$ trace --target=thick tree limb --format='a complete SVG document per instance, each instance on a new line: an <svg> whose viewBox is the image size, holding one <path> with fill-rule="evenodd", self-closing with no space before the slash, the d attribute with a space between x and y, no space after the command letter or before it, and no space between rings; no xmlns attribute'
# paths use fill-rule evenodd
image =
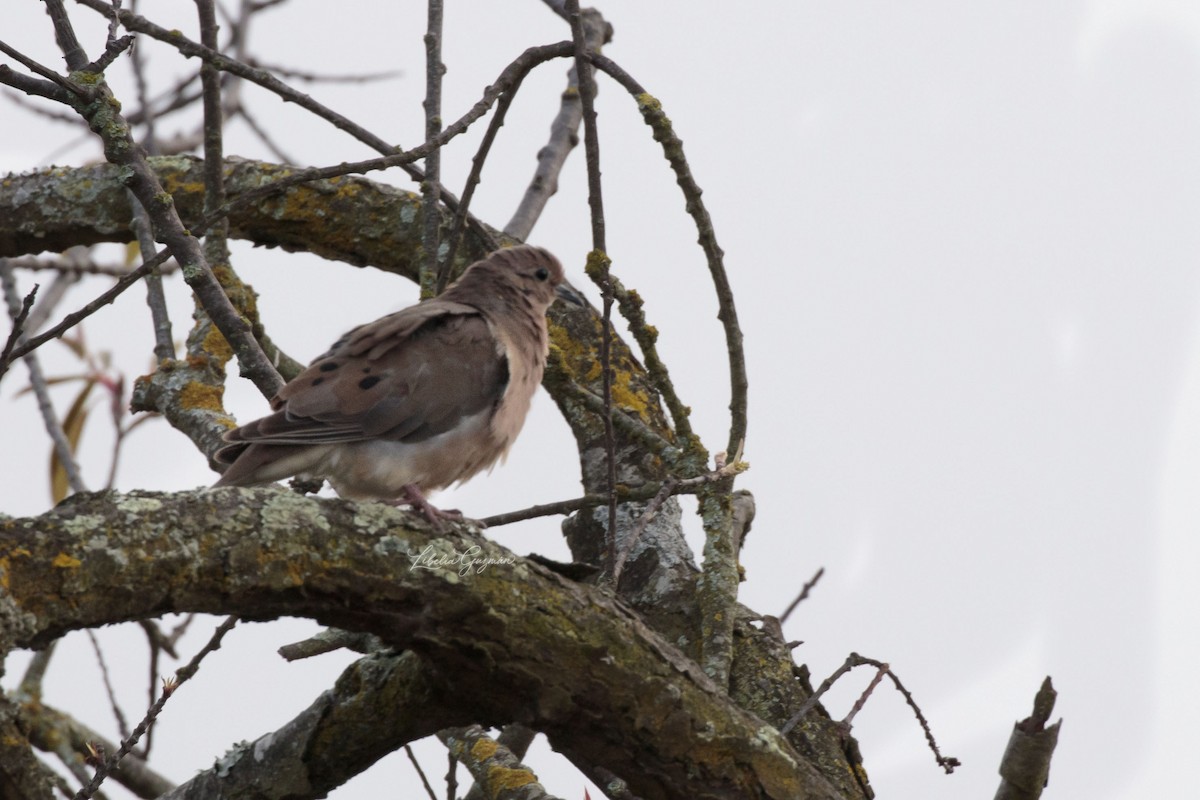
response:
<svg viewBox="0 0 1200 800"><path fill-rule="evenodd" d="M342 177L299 184L232 210L229 236L264 246L310 252L357 266L374 266L416 280L421 251L420 196L359 177ZM0 256L62 250L74 244L130 241L128 200L115 167L102 165L70 169L54 168L9 178L0 185ZM602 326L598 315L551 310L552 351L545 383L572 429L578 445L585 491L598 492L606 486L604 425L587 397L600 397L602 372L598 355ZM663 481L672 455L660 446L674 439L645 371L619 337L612 337L613 405L622 422L616 428L619 483L631 487ZM625 571L667 591L643 611L683 619L692 606L690 556L678 527L658 526L652 531L661 552L688 553L688 557L663 559L650 550L642 567L637 553ZM190 400L176 405L172 422L209 454L231 422L212 396L212 382L177 369L166 389ZM196 226L203 217L203 161L181 156L148 159L187 226ZM230 200L297 172L293 168L253 161L226 160L225 184ZM593 526L605 522L594 515L576 521L569 535L579 561L594 537ZM463 239L457 270L486 253L482 243L470 233ZM153 385L136 401L145 408L171 405L149 395L164 389Z"/></svg>
<svg viewBox="0 0 1200 800"><path fill-rule="evenodd" d="M6 520L0 529L0 643L36 647L74 629L181 611L232 613L255 620L296 614L350 630L368 631L396 646L408 647L455 681L450 697L481 724L516 721L545 733L553 746L586 771L601 765L625 779L634 793L644 798L833 798L841 796L772 727L739 708L690 661L607 593L573 583L490 542L461 531L435 534L414 517L382 505L308 499L276 490L210 490L176 494L80 494L38 518ZM453 561L469 551L475 560L446 567L417 568L412 559L419 554Z"/></svg>

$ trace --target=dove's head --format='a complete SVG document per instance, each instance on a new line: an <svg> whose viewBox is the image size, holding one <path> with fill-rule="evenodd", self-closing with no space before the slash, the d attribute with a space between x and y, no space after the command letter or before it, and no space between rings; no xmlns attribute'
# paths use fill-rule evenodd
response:
<svg viewBox="0 0 1200 800"><path fill-rule="evenodd" d="M542 314L558 298L582 307L584 301L565 281L563 268L558 259L544 249L527 245L521 245L499 250L469 267L454 285L441 296L445 299L480 307L508 304L523 303Z"/></svg>

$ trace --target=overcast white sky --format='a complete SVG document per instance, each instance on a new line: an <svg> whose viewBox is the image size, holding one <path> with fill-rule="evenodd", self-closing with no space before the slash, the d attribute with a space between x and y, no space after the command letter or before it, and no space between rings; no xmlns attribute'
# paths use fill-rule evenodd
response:
<svg viewBox="0 0 1200 800"><path fill-rule="evenodd" d="M1064 725L1046 797L1121 800L1180 790L1194 755L1200 691L1189 667L1200 654L1197 628L1200 498L1200 225L1200 5L1160 0L1049 3L645 3L620 0L599 6L616 31L608 53L662 101L684 143L725 250L749 349L751 424L743 486L755 492L760 512L744 553L746 604L777 615L819 566L827 576L785 628L818 681L852 650L890 663L918 698L943 749L965 763L953 777L941 775L900 698L881 689L854 726L879 797L989 797L1012 722L1026 715L1043 676L1054 678ZM726 441L728 388L715 302L693 229L666 163L628 96L602 78L599 105L609 244L616 274L643 294L674 376L711 450ZM410 145L422 139L424 4L297 1L272 12L251 34L261 60L333 73L403 69L404 77L380 86L311 86L310 93L390 140ZM253 739L292 716L335 677L345 658L282 666L272 648L304 634L296 624L242 629L166 710L156 742L171 777L183 781L239 739ZM276 341L301 360L320 354L343 329L414 301L416 289L396 279L332 263L242 247L235 264L261 292L264 317ZM455 119L522 48L565 38L565 25L536 1L446 4L446 120ZM578 494L571 441L544 394L508 465L443 499L476 517ZM527 79L487 169L475 212L502 226L524 188L564 83L566 64L554 64ZM0 449L0 511L34 515L47 507L44 441L19 368L0 387L6 446ZM176 490L211 482L202 458L164 424L132 439L118 487ZM297 162L327 164L368 156L362 145L249 87L260 118ZM557 197L530 240L559 254L577 285L590 244L582 158L572 158ZM94 144L60 150L76 136L3 102L0 170L96 159ZM84 636L71 636L51 668L46 698L108 730L108 716ZM136 289L86 328L94 349L115 349L130 378L148 368L149 319ZM41 2L8 2L1 39L60 66ZM109 656L131 709L143 701L144 670L136 633L117 631ZM490 534L515 551L565 555L556 520L541 520ZM416 784L408 762L394 758L333 796L349 799ZM106 438L98 413L82 445L89 484L104 483ZM474 136L448 149L442 164L450 186L462 186L474 148ZM189 2L142 3L161 25L194 31ZM581 798L583 785L568 770L540 769L551 792ZM159 87L183 72L179 59L146 43ZM232 124L228 152L270 159L241 123ZM826 705L842 717L870 675L846 679ZM266 409L251 388L236 389L231 403L247 419ZM189 302L177 282L171 285L177 338L186 332ZM73 9L93 56L104 32ZM426 748L426 769L441 775L444 757ZM48 349L49 371L66 372L70 362ZM101 289L89 282L71 297L79 304Z"/></svg>

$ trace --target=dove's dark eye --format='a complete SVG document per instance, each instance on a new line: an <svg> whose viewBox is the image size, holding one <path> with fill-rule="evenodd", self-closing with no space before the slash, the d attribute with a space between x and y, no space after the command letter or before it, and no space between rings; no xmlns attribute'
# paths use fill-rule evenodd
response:
<svg viewBox="0 0 1200 800"><path fill-rule="evenodd" d="M544 267L538 269L535 273L535 277L540 281L544 281L548 279L550 273L548 269Z"/></svg>

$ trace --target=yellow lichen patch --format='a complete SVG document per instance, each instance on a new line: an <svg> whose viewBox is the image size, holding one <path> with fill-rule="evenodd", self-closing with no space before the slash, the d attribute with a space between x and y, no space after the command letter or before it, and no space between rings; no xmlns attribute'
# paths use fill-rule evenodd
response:
<svg viewBox="0 0 1200 800"><path fill-rule="evenodd" d="M495 766L488 769L487 780L488 785L494 790L519 788L536 782L535 777L528 769L515 769L499 766Z"/></svg>
<svg viewBox="0 0 1200 800"><path fill-rule="evenodd" d="M636 101L640 110L644 113L648 111L661 111L661 103L652 95L648 93L644 93L636 96Z"/></svg>
<svg viewBox="0 0 1200 800"><path fill-rule="evenodd" d="M72 569L80 567L82 562L78 559L64 553L60 553L52 560L52 567L62 569Z"/></svg>
<svg viewBox="0 0 1200 800"><path fill-rule="evenodd" d="M222 405L223 395L223 387L207 385L193 380L185 385L180 394L181 407L186 410L205 410L220 413L225 413Z"/></svg>
<svg viewBox="0 0 1200 800"><path fill-rule="evenodd" d="M202 196L204 191L204 183L199 181L189 180L189 172L176 169L164 169L162 162L158 162L153 165L157 167L156 172L166 192L173 196L180 194L187 196Z"/></svg>
<svg viewBox="0 0 1200 800"><path fill-rule="evenodd" d="M223 363L228 361L232 357L233 353L232 349L225 337L215 325L212 325L205 337L202 346L203 350L219 360Z"/></svg>
<svg viewBox="0 0 1200 800"><path fill-rule="evenodd" d="M338 185L338 192L345 197L354 197L358 195L364 190L361 182L357 180L346 180L340 177L334 177L330 182Z"/></svg>
<svg viewBox="0 0 1200 800"><path fill-rule="evenodd" d="M484 761L493 756L498 748L497 742L487 739L480 739L475 743L471 749L471 754L472 758L478 761Z"/></svg>
<svg viewBox="0 0 1200 800"><path fill-rule="evenodd" d="M647 408L648 404L644 396L630 388L629 373L617 372L618 379L623 375L627 379L623 381L619 380L614 382L611 387L611 394L614 403L623 409L635 412L641 417L648 420Z"/></svg>

